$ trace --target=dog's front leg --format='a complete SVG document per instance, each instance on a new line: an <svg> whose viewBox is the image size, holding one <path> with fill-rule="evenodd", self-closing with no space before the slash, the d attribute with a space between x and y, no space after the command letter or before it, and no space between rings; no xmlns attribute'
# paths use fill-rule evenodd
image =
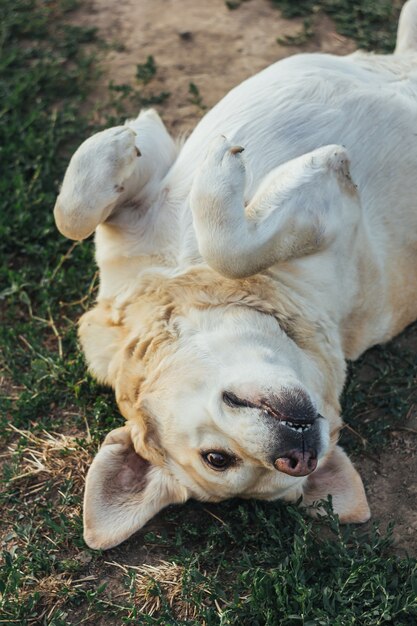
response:
<svg viewBox="0 0 417 626"><path fill-rule="evenodd" d="M55 205L54 213L57 226L61 233L70 238L80 240L89 236L112 215L134 200L141 205L148 203L158 184L176 158L177 149L156 112L150 110L140 114L136 120L129 121L123 126L113 127L97 133L82 143L73 156L67 169L60 192Z"/></svg>
<svg viewBox="0 0 417 626"><path fill-rule="evenodd" d="M225 137L219 137L212 144L195 178L190 198L195 229L200 252L208 264L225 276L235 278L249 276L266 269L276 263L283 262L322 250L330 244L344 225L358 214L359 202L355 187L350 178L348 167L349 162L345 149L339 146L325 146L291 161L273 170L265 177L253 199L245 206L245 167L241 147L231 145Z"/></svg>
<svg viewBox="0 0 417 626"><path fill-rule="evenodd" d="M54 213L57 226L61 233L72 239L82 240L93 233L97 226L105 221L119 204L126 200L128 194L132 192L132 180L140 169L139 162L140 152L135 142L136 138L135 132L127 126L118 126L98 133L86 140L73 155L66 172L60 193L55 204Z"/></svg>

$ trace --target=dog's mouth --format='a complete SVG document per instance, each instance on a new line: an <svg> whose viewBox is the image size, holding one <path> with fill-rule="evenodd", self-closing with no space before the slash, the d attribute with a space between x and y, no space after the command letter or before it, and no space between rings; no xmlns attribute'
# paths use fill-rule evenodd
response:
<svg viewBox="0 0 417 626"><path fill-rule="evenodd" d="M309 422L301 423L293 422L286 420L281 420L281 424L287 427L296 432L300 433L304 433L312 428L313 424L313 422Z"/></svg>

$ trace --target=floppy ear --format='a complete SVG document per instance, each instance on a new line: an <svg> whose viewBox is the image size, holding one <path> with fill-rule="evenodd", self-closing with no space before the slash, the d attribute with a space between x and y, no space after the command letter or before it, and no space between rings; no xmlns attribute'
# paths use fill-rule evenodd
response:
<svg viewBox="0 0 417 626"><path fill-rule="evenodd" d="M154 465L136 453L132 439L130 426L126 425L109 433L94 460L87 475L84 502L84 538L88 546L94 549L108 549L117 545L125 540L138 530L159 511L170 504L185 502L188 498L188 493L165 468Z"/></svg>
<svg viewBox="0 0 417 626"><path fill-rule="evenodd" d="M309 476L304 487L303 504L310 505L331 495L334 513L338 513L341 523L364 523L370 518L370 511L361 478L346 453L337 445L320 465L318 469Z"/></svg>

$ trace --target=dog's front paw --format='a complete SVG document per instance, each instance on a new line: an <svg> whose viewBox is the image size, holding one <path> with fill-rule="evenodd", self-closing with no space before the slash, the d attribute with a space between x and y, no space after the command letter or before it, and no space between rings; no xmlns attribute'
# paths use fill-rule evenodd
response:
<svg viewBox="0 0 417 626"><path fill-rule="evenodd" d="M243 146L233 145L225 136L221 135L212 141L203 164L201 173L203 178L206 178L206 184L211 186L213 195L216 193L223 196L234 195L243 189L245 177L245 168L242 156L244 150Z"/></svg>
<svg viewBox="0 0 417 626"><path fill-rule="evenodd" d="M136 144L136 133L127 126L119 126L97 133L85 141L73 155L65 175L61 191L57 200L54 211L56 222L59 229L64 235L74 239L82 239L90 235L98 225L106 220L118 202L122 199L126 184L133 176L136 168L140 152Z"/></svg>
<svg viewBox="0 0 417 626"><path fill-rule="evenodd" d="M245 184L245 167L242 157L243 147L234 145L222 135L215 138L211 143L207 152L195 177L191 193L191 204L196 224L201 220L201 229L204 223L207 228L217 226L221 221L224 226L228 217L233 219L241 214L243 205L243 195Z"/></svg>
<svg viewBox="0 0 417 626"><path fill-rule="evenodd" d="M87 158L91 161L91 167L98 170L97 175L103 182L112 185L113 190L117 193L124 191L123 185L133 174L137 163L137 159L141 154L139 149L136 144L136 134L129 126L120 126L103 131L92 137L86 143L91 142L89 146L85 146L88 150Z"/></svg>

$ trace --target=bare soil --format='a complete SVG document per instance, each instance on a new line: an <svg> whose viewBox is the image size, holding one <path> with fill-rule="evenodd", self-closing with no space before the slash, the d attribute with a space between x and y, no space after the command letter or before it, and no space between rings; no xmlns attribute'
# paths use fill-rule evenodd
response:
<svg viewBox="0 0 417 626"><path fill-rule="evenodd" d="M322 15L315 17L314 35L305 46L285 46L277 44L277 39L300 34L303 28L303 19L284 20L268 0L252 0L244 2L235 10L229 10L223 0L127 0L123 2L112 0L91 0L75 17L78 23L97 27L101 36L114 46L105 59L105 72L100 81L104 90L111 79L116 83L133 83L137 64L145 62L149 54L154 57L157 67L157 74L150 87L151 92L168 91L170 96L166 104L159 109L165 123L174 134L192 130L203 113L200 108L190 102L189 83L193 82L198 87L204 103L209 109L232 88L255 73L280 59L300 51L323 51L343 55L355 50L355 44L336 32L331 20ZM98 99L103 92L100 88L96 95Z"/></svg>
<svg viewBox="0 0 417 626"><path fill-rule="evenodd" d="M300 34L303 28L303 19L284 20L268 0L251 0L243 2L236 10L229 10L223 0L126 0L119 2L112 0L93 0L84 5L75 16L76 23L97 27L101 36L113 45L105 57L104 68L94 99L101 100L110 79L116 83L134 83L137 63L144 63L150 54L154 57L158 72L148 88L153 92L167 91L171 94L167 102L157 108L170 131L175 134L191 131L204 112L201 107L190 102L189 83L194 83L198 88L205 106L211 107L235 85L275 61L298 52L311 52L318 51L344 55L356 50L354 42L338 34L331 20L318 13L313 20L314 35L301 46L285 46L277 44L277 39ZM396 549L399 553L417 554L417 414L406 423L408 430L391 433L391 442L380 452L379 457L363 455L357 457L356 464L364 480L374 519L380 520L383 528L392 520L397 524L394 533ZM134 539L130 547L137 558L138 547ZM417 357L417 340L414 349ZM126 562L129 560L124 547Z"/></svg>

